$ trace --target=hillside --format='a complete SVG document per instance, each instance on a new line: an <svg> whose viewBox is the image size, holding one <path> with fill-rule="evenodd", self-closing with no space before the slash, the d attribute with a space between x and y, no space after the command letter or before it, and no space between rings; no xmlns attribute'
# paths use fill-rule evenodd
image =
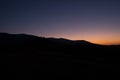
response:
<svg viewBox="0 0 120 80"><path fill-rule="evenodd" d="M118 72L120 72L120 68L119 70L120 65L119 60L120 62L120 55L119 57L120 51L120 47L119 45L113 46L109 46L94 44L90 42L84 40L80 40L74 41L61 38L50 38L38 37L33 35L23 34L16 34L0 33L0 47L1 63L3 71L3 75L8 77L10 78L14 78L17 80L35 80L44 78L45 79L49 78L50 79L55 79L59 80L64 79L70 79L75 80L78 78L84 80L96 80L107 79L109 78L114 79L119 77L117 73Z"/></svg>

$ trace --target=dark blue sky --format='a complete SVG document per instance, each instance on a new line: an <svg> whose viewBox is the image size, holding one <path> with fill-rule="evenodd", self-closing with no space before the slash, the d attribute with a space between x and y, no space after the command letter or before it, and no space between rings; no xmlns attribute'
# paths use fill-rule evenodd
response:
<svg viewBox="0 0 120 80"><path fill-rule="evenodd" d="M75 40L78 39L84 39L95 43L108 44L113 44L120 43L120 0L0 0L0 32L17 33L24 33L31 34L39 36L52 37L61 37Z"/></svg>

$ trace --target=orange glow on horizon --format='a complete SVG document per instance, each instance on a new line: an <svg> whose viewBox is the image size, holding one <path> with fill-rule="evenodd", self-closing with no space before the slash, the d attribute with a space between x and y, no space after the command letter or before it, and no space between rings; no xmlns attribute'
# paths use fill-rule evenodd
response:
<svg viewBox="0 0 120 80"><path fill-rule="evenodd" d="M106 30L101 29L103 30L98 29L98 30L93 31L95 30L82 31L84 32L74 31L74 30L69 32L69 31L64 32L66 31L62 32L57 32L52 34L46 35L46 37L50 37L63 38L71 40L84 40L88 41L92 43L104 45L120 45L120 35L118 31L112 31L114 30L110 31Z"/></svg>
<svg viewBox="0 0 120 80"><path fill-rule="evenodd" d="M108 40L104 41L100 40L102 41L89 41L96 44L109 45L120 45L120 41L110 41Z"/></svg>
<svg viewBox="0 0 120 80"><path fill-rule="evenodd" d="M88 38L84 39L81 40L84 40L89 41L89 42L97 44L106 45L120 45L120 39L116 39L116 40L112 38L113 39L109 38L108 39L102 38ZM75 39L70 39L73 40L79 40L81 39L77 39L73 38Z"/></svg>
<svg viewBox="0 0 120 80"><path fill-rule="evenodd" d="M120 45L120 38L117 37L110 37L108 36L108 37L106 37L104 36L104 37L101 37L100 36L99 37L97 36L97 37L94 36L94 37L90 37L91 36L81 37L81 38L80 37L71 37L69 36L69 38L68 38L68 36L65 37L57 37L57 38L65 38L65 39L69 39L69 40L85 40L91 42L91 43L95 43L95 44L101 44L101 45ZM108 38L109 37L109 38Z"/></svg>
<svg viewBox="0 0 120 80"><path fill-rule="evenodd" d="M71 40L85 40L95 44L108 45L120 45L120 38L118 39L112 38L108 38L102 37L104 38L100 37L95 37L97 38L93 37L95 38L91 37L82 38L76 37L68 37L70 38L64 37L55 37L58 38L63 38Z"/></svg>

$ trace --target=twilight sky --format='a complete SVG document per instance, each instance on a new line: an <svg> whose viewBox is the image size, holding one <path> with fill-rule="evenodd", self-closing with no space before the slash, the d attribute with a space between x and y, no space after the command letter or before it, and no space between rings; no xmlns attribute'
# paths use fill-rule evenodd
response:
<svg viewBox="0 0 120 80"><path fill-rule="evenodd" d="M73 40L86 40L94 43L103 44L120 44L120 0L0 0L0 32L17 33L22 33L31 34L39 36L50 37L65 38Z"/></svg>

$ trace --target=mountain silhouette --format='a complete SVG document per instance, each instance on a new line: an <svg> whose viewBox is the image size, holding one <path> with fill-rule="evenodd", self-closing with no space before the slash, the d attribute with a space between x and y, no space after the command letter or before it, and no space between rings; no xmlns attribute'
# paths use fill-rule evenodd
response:
<svg viewBox="0 0 120 80"><path fill-rule="evenodd" d="M112 45L110 46L101 45L92 43L84 40L70 40L62 38L50 38L40 37L32 35L24 34L12 34L4 33L0 33L0 46L2 50L7 49L12 50L13 48L13 52L15 50L22 49L20 50L24 49L26 51L30 48L29 52L30 50L37 51L38 51L38 53L41 51L47 51L56 52L61 54L65 54L80 55L86 55L86 52L88 56L89 55L91 55L97 53L97 55L99 54L98 51L100 51L100 54L107 54L105 53L110 52L119 51L120 47L119 45L113 46ZM87 52L88 51L92 52L89 54ZM84 54L81 54L81 52L84 52Z"/></svg>
<svg viewBox="0 0 120 80"><path fill-rule="evenodd" d="M27 44L28 42L32 42L30 43L34 42L40 44L38 43L43 43L41 44L45 43L46 45L46 43L50 44L54 44L52 45L57 44L61 44L65 45L63 44L74 45L97 45L84 40L77 40L75 41L74 39L74 41L62 38L50 38L38 37L33 35L23 34L12 34L4 33L0 33L0 44L1 44L5 45L4 44L8 45L9 44L13 45L18 44Z"/></svg>
<svg viewBox="0 0 120 80"><path fill-rule="evenodd" d="M48 38L25 34L16 34L0 33L0 49L1 63L3 71L7 77L14 78L16 75L17 80L27 80L25 79L34 80L43 78L45 79L49 78L61 80L62 79L70 79L74 80L78 78L85 80L97 80L93 77L97 76L100 77L100 80L103 78L107 78L110 76L113 76L113 78L118 77L116 72L120 72L119 66L120 64L120 55L119 57L120 51L120 46L118 45L114 45L108 46L91 43L91 42L83 40L70 40L62 38ZM109 76L106 75L107 73Z"/></svg>

